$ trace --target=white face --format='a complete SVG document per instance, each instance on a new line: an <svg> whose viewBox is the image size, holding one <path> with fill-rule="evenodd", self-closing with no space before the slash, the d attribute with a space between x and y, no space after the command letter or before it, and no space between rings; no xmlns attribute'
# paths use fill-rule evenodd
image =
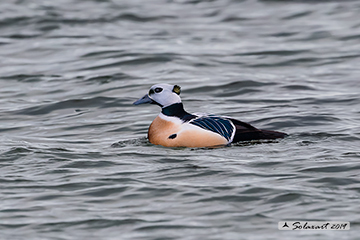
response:
<svg viewBox="0 0 360 240"><path fill-rule="evenodd" d="M161 105L162 107L166 107L171 105L175 103L181 103L181 99L179 95L180 93L180 87L176 85L164 84L156 84L151 87L148 94L149 98Z"/></svg>

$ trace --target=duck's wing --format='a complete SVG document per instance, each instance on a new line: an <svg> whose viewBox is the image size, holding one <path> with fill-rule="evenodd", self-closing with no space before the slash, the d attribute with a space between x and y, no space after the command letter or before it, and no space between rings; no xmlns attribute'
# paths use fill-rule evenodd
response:
<svg viewBox="0 0 360 240"><path fill-rule="evenodd" d="M230 119L225 118L223 117L211 115L203 115L195 118L189 121L189 124L192 124L204 129L207 130L211 131L220 135L227 139L229 143L233 140L236 130L235 126Z"/></svg>
<svg viewBox="0 0 360 240"><path fill-rule="evenodd" d="M244 122L231 118L222 116L210 115L200 115L195 118L190 120L189 123L213 132L219 134L228 140L229 143L235 143L241 141L245 141L267 139L274 139L283 138L289 135L285 133L275 131L259 129L255 128L251 124Z"/></svg>

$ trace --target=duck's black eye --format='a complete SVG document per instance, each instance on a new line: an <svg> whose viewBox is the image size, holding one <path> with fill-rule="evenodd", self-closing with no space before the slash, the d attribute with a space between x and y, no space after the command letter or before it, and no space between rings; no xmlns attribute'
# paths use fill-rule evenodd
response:
<svg viewBox="0 0 360 240"><path fill-rule="evenodd" d="M155 92L158 93L160 93L163 89L159 87L157 88L155 88Z"/></svg>

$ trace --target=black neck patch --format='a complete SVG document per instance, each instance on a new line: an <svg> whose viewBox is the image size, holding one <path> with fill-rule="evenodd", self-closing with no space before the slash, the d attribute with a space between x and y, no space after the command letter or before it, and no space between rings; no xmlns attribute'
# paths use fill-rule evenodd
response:
<svg viewBox="0 0 360 240"><path fill-rule="evenodd" d="M182 103L176 103L169 106L162 108L162 113L167 116L174 116L179 118L185 122L189 121L194 118L196 118L196 116L189 113L184 110L183 105Z"/></svg>

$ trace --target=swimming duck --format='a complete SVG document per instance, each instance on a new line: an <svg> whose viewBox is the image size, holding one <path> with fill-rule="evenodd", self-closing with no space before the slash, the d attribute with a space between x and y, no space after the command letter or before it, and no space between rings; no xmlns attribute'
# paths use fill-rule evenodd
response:
<svg viewBox="0 0 360 240"><path fill-rule="evenodd" d="M288 134L280 132L268 130L261 130L256 128L249 124L229 117L212 115L205 115L191 114L185 111L179 95L181 90L179 85L157 84L152 86L147 94L132 104L136 105L148 103L157 105L162 108L161 112L154 120L151 124L148 130L148 138L151 143L157 145L161 145L167 147L211 147L225 145L242 141L284 138Z"/></svg>

